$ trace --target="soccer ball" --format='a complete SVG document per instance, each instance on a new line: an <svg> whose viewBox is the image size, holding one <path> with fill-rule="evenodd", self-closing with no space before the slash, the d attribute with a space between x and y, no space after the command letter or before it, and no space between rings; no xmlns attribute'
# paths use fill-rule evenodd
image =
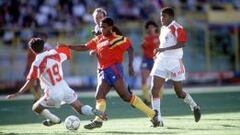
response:
<svg viewBox="0 0 240 135"><path fill-rule="evenodd" d="M77 116L73 115L71 115L66 118L64 123L66 128L69 130L77 130L79 128L80 124L80 120Z"/></svg>

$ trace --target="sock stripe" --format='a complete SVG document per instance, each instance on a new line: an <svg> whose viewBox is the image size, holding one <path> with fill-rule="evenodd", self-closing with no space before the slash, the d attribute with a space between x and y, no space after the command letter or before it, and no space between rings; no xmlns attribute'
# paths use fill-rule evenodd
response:
<svg viewBox="0 0 240 135"><path fill-rule="evenodd" d="M105 99L99 99L95 101L98 102L96 103L105 102Z"/></svg>
<svg viewBox="0 0 240 135"><path fill-rule="evenodd" d="M97 100L96 101L96 109L101 110L99 111L105 112L106 108L106 100L104 99L99 99ZM94 120L97 121L102 121L102 119L100 117L96 116Z"/></svg>
<svg viewBox="0 0 240 135"><path fill-rule="evenodd" d="M131 104L135 101L137 97L134 95L131 97L130 104Z"/></svg>
<svg viewBox="0 0 240 135"><path fill-rule="evenodd" d="M153 100L159 100L161 98L153 98Z"/></svg>

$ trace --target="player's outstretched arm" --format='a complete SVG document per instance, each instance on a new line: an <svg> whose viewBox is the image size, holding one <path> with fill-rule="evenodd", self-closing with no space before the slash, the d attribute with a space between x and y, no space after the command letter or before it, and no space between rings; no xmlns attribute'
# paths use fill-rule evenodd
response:
<svg viewBox="0 0 240 135"><path fill-rule="evenodd" d="M164 48L158 48L154 50L155 55L156 53L160 53L168 50L172 50L182 48L186 46L185 43L180 43L176 44L176 45Z"/></svg>
<svg viewBox="0 0 240 135"><path fill-rule="evenodd" d="M85 45L76 45L62 44L58 44L58 47L67 47L72 50L79 51L86 51L90 49Z"/></svg>
<svg viewBox="0 0 240 135"><path fill-rule="evenodd" d="M25 92L31 88L32 88L35 82L35 80L27 80L26 82L19 91L13 94L7 95L6 98L8 99L12 99L18 96L19 95L23 94Z"/></svg>
<svg viewBox="0 0 240 135"><path fill-rule="evenodd" d="M89 53L90 56L97 56L97 54L96 50L91 50Z"/></svg>

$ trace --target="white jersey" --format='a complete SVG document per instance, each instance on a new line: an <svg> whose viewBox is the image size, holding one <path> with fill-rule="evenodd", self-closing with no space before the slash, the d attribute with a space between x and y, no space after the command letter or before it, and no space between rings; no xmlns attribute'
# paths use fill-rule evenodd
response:
<svg viewBox="0 0 240 135"><path fill-rule="evenodd" d="M37 55L33 63L32 64L30 71L27 77L28 80L33 79L39 78L41 86L42 89L47 90L45 89L50 89L52 88L63 81L65 81L63 79L62 62L67 59L69 59L71 54L69 49L65 47L63 47L56 49L52 49L41 53Z"/></svg>
<svg viewBox="0 0 240 135"><path fill-rule="evenodd" d="M161 29L159 38L160 42L159 48L164 48L176 45L179 42L183 42L184 44L187 40L186 32L184 30L182 26L175 21L173 21L167 26L162 26ZM178 49L168 50L160 53L158 56L158 57L162 57L173 58L181 59L183 55L183 51L182 48L180 48Z"/></svg>
<svg viewBox="0 0 240 135"><path fill-rule="evenodd" d="M100 26L99 25L95 25L94 30L94 35L100 35L101 33Z"/></svg>

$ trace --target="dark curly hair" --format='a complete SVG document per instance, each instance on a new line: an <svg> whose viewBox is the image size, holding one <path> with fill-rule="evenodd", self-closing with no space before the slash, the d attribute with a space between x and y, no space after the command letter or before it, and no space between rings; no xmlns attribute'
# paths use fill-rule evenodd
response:
<svg viewBox="0 0 240 135"><path fill-rule="evenodd" d="M150 20L146 22L145 25L145 29L148 29L149 25L153 25L154 27L158 28L158 26L154 21Z"/></svg>
<svg viewBox="0 0 240 135"><path fill-rule="evenodd" d="M28 43L29 47L36 53L39 53L43 51L44 49L44 40L40 38L31 38L29 42Z"/></svg>
<svg viewBox="0 0 240 135"><path fill-rule="evenodd" d="M168 14L170 16L174 17L175 16L174 11L174 9L170 7L166 7L162 9L162 13Z"/></svg>
<svg viewBox="0 0 240 135"><path fill-rule="evenodd" d="M113 26L114 24L114 22L112 18L107 17L105 18L100 22L105 23L109 26Z"/></svg>

